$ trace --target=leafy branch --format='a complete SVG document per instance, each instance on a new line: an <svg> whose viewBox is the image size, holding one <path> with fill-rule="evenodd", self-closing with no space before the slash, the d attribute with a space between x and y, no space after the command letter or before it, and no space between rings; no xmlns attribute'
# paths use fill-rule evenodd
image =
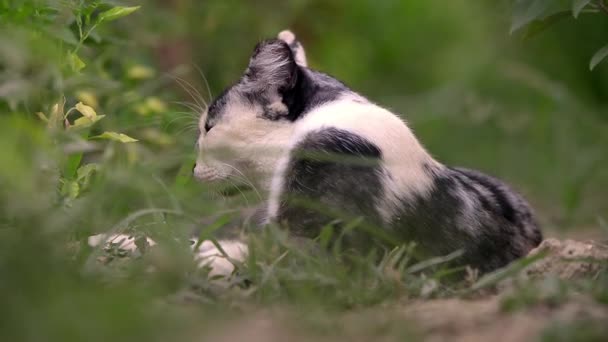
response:
<svg viewBox="0 0 608 342"><path fill-rule="evenodd" d="M97 15L91 24L91 17L100 4L99 2L93 2L92 4L76 10L75 17L79 35L79 40L75 47L68 55L68 61L73 70L77 72L83 69L86 65L80 58L78 55L79 50L81 49L85 42L93 32L100 24L118 19L126 16L138 10L140 6L125 7L121 6L113 7L110 9L102 12Z"/></svg>
<svg viewBox="0 0 608 342"><path fill-rule="evenodd" d="M570 17L571 14L577 20L582 12L592 14L602 13L608 15L608 0L572 0L570 6L566 6L562 0L514 0L514 4L511 28L511 34L525 28L524 37L528 38L541 32L560 21ZM596 52L591 58L589 66L591 71L608 56L608 45L605 45Z"/></svg>
<svg viewBox="0 0 608 342"><path fill-rule="evenodd" d="M93 107L97 101L83 99L87 104L80 102L64 112L66 101L65 96L61 96L61 100L53 105L47 113L41 112L35 113L45 123L50 130L70 131L74 137L79 137L80 140L108 140L124 144L137 142L137 140L125 134L111 131L106 131L99 135L91 136L92 127L106 116L99 115ZM75 1L71 9L79 40L64 51L67 58L66 62L73 72L79 73L86 65L78 55L87 40L100 25L126 16L138 10L139 6L129 7L113 6L102 1ZM100 166L96 164L82 164L84 151L79 150L68 154L61 164L60 192L65 201L66 205L70 205L71 201L77 198L88 187L94 173L100 171Z"/></svg>

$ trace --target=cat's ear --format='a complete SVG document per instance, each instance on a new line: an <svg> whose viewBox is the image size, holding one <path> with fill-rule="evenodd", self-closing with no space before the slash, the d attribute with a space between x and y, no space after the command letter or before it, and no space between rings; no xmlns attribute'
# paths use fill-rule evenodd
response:
<svg viewBox="0 0 608 342"><path fill-rule="evenodd" d="M282 93L289 90L295 86L297 75L297 65L291 49L288 44L281 40L276 39L261 42L256 47L250 59L249 65L245 74L245 85L249 90L267 93Z"/></svg>
<svg viewBox="0 0 608 342"><path fill-rule="evenodd" d="M284 30L278 34L278 39L279 39L287 43L291 49L294 56L297 64L304 67L307 67L307 60L304 48L300 42L296 38L295 34L288 30Z"/></svg>

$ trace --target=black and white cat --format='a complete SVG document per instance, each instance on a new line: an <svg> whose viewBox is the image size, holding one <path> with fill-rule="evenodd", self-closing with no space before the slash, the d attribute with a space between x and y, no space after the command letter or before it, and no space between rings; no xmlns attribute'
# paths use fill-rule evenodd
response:
<svg viewBox="0 0 608 342"><path fill-rule="evenodd" d="M323 226L340 218L346 223L349 218L363 218L361 223L403 242L416 241L418 250L425 255L444 255L459 250L465 252L459 261L486 273L525 255L542 241L542 236L529 206L523 198L499 180L472 170L444 166L431 157L399 116L373 103L330 76L308 68L303 47L290 31L280 32L278 39L263 41L255 48L243 77L214 100L200 119L200 134L197 144L199 154L193 176L204 182L214 182L234 177L250 179L266 201L263 209L264 223L277 223L289 230L294 236L315 238ZM224 241L226 253L241 259L247 254L246 244L236 241ZM232 268L218 257L209 261L217 273L230 272ZM371 239L375 234L352 239L354 246ZM208 246L200 254L205 257L217 255L212 246Z"/></svg>
<svg viewBox="0 0 608 342"><path fill-rule="evenodd" d="M242 78L216 98L200 119L199 156L194 172L196 178L206 182L228 178L238 171L257 181L257 186L267 198L266 221L280 223L297 236L314 237L324 225L337 217L325 212L337 213L348 217L362 217L372 225L406 241L416 241L424 254L441 255L461 249L464 253L462 262L484 271L496 269L527 253L541 242L542 237L530 207L522 197L499 180L472 170L444 166L429 155L400 117L362 97L332 77L308 68L304 49L290 31L279 33L279 38L258 43Z"/></svg>

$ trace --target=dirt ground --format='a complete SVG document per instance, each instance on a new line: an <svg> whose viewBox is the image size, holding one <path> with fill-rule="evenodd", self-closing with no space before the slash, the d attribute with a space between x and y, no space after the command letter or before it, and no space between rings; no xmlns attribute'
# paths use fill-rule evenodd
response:
<svg viewBox="0 0 608 342"><path fill-rule="evenodd" d="M313 338L317 340L382 341L422 339L429 341L522 341L537 340L548 328L566 326L582 321L607 322L604 326L608 327L608 306L599 304L587 295L577 294L556 305L541 303L526 306L517 310L505 310L501 304L504 297L508 296L513 286L511 282L503 282L498 287L499 291L469 299L456 298L427 300L410 300L381 307L346 313L332 323L340 326L340 335L324 334L323 338ZM562 279L571 279L589 276L597 272L599 265L591 260L608 260L608 245L601 242L548 239L530 254L549 253L545 257L520 273L520 277L556 277ZM219 333L207 337L215 341L311 341L310 332L292 326L293 319L279 309L264 311L231 325L229 329L218 329ZM559 335L565 340L570 340L567 336Z"/></svg>

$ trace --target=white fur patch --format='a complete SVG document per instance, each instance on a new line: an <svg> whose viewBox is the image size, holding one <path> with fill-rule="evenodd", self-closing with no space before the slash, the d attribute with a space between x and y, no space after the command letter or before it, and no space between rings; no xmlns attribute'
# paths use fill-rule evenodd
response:
<svg viewBox="0 0 608 342"><path fill-rule="evenodd" d="M235 173L237 177L250 176L250 181L254 182L261 192L268 193L270 186L270 181L278 160L288 146L294 125L281 120L273 121L260 117L263 109L246 103L246 101L233 96L226 107L222 118L208 134L201 134L198 141L199 153L194 175L201 180L223 179ZM237 170L236 165L245 160L250 169L244 170ZM218 177L203 178L203 173L212 175L215 167Z"/></svg>
<svg viewBox="0 0 608 342"><path fill-rule="evenodd" d="M287 44L291 44L295 42L296 38L294 33L289 30L283 30L285 31L281 31L278 35L278 39L285 41Z"/></svg>

